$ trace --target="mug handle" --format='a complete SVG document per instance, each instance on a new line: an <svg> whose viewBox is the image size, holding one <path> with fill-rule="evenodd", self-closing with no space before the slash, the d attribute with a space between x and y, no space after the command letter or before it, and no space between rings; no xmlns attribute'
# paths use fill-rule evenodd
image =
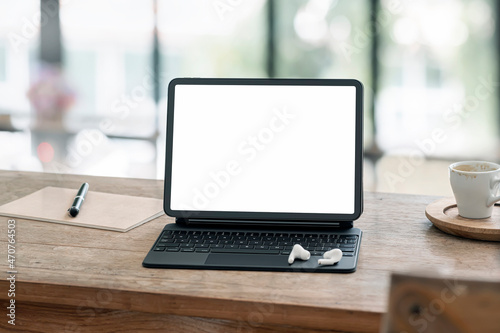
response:
<svg viewBox="0 0 500 333"><path fill-rule="evenodd" d="M489 207L496 203L498 201L500 201L500 195L496 196L492 194L491 194L487 202L487 207ZM496 188L496 184L497 186L500 182L500 178L495 178L497 179L492 179L490 183L490 189L493 190Z"/></svg>

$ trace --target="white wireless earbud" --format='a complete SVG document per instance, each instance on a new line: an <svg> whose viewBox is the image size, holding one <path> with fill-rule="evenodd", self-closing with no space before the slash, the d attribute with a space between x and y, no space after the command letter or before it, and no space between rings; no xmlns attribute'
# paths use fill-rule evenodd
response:
<svg viewBox="0 0 500 333"><path fill-rule="evenodd" d="M336 248L331 250L324 253L323 258L325 259L319 259L318 262L319 265L332 265L340 261L343 255L342 251L340 249Z"/></svg>
<svg viewBox="0 0 500 333"><path fill-rule="evenodd" d="M307 260L310 258L310 252L304 249L301 245L297 244L295 244L289 256L288 260L289 264L294 264L292 263L296 260L294 259Z"/></svg>

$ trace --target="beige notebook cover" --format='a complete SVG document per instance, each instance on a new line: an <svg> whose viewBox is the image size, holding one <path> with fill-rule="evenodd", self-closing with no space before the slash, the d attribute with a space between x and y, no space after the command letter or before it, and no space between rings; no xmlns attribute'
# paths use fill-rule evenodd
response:
<svg viewBox="0 0 500 333"><path fill-rule="evenodd" d="M0 215L34 220L103 229L124 232L153 219L163 214L163 202L159 199L120 195L90 191L86 195L85 200L79 213L76 217L69 217L67 210L72 204L79 189L71 189L52 187L46 187L38 191L4 205L0 206Z"/></svg>

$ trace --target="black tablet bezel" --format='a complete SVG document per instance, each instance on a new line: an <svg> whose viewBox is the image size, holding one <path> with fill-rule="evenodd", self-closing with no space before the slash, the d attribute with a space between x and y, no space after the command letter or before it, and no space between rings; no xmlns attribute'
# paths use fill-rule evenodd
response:
<svg viewBox="0 0 500 333"><path fill-rule="evenodd" d="M164 201L164 211L169 216L184 219L212 219L223 220L228 219L232 220L275 221L285 221L291 224L307 222L328 222L351 221L358 219L362 212L363 190L362 184L363 148L363 87L360 81L352 79L276 79L218 78L176 78L169 83L168 90L166 143ZM352 86L356 88L356 122L355 155L355 189L354 214L329 214L273 212L196 211L170 210L171 196L172 162L174 110L175 89L176 85L293 85L342 86Z"/></svg>

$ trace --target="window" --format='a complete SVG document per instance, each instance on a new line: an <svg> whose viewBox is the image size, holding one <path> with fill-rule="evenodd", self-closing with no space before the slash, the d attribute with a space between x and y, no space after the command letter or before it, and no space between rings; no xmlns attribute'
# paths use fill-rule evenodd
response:
<svg viewBox="0 0 500 333"><path fill-rule="evenodd" d="M370 55L371 49L370 28L370 3L366 0L343 1L331 0L281 0L276 2L276 52L277 77L327 78L355 78L363 83L365 94L365 121L364 125L365 133L365 146L369 147L372 142L372 123L369 114L372 102L370 70Z"/></svg>
<svg viewBox="0 0 500 333"><path fill-rule="evenodd" d="M158 25L162 55L164 60L164 73L168 79L181 76L226 77L265 77L265 1L261 0L247 1L222 1L187 0L183 1L158 1Z"/></svg>
<svg viewBox="0 0 500 333"><path fill-rule="evenodd" d="M463 1L458 0L442 1L405 1L396 8L391 8L391 1L382 1L381 12L384 16L386 24L382 36L382 47L378 57L380 65L380 88L377 98L377 141L384 152L416 150L428 156L456 158L492 158L496 152L498 92L493 86L497 79L498 68L494 14L495 2L487 0Z"/></svg>
<svg viewBox="0 0 500 333"><path fill-rule="evenodd" d="M86 127L98 127L102 119L108 119L113 124L100 129L108 134L137 137L150 137L156 132L155 109L153 98L153 86L150 81L152 69L151 60L153 37L153 2L141 0L105 1L92 0L92 1L62 3L60 8L64 67L68 79L77 92L75 105L71 111L69 126L73 132Z"/></svg>
<svg viewBox="0 0 500 333"><path fill-rule="evenodd" d="M2 97L0 99L0 112L15 115L28 115L30 108L26 96L30 83L30 73L32 69L38 40L40 23L40 2L36 0L16 1L0 0L0 92Z"/></svg>

